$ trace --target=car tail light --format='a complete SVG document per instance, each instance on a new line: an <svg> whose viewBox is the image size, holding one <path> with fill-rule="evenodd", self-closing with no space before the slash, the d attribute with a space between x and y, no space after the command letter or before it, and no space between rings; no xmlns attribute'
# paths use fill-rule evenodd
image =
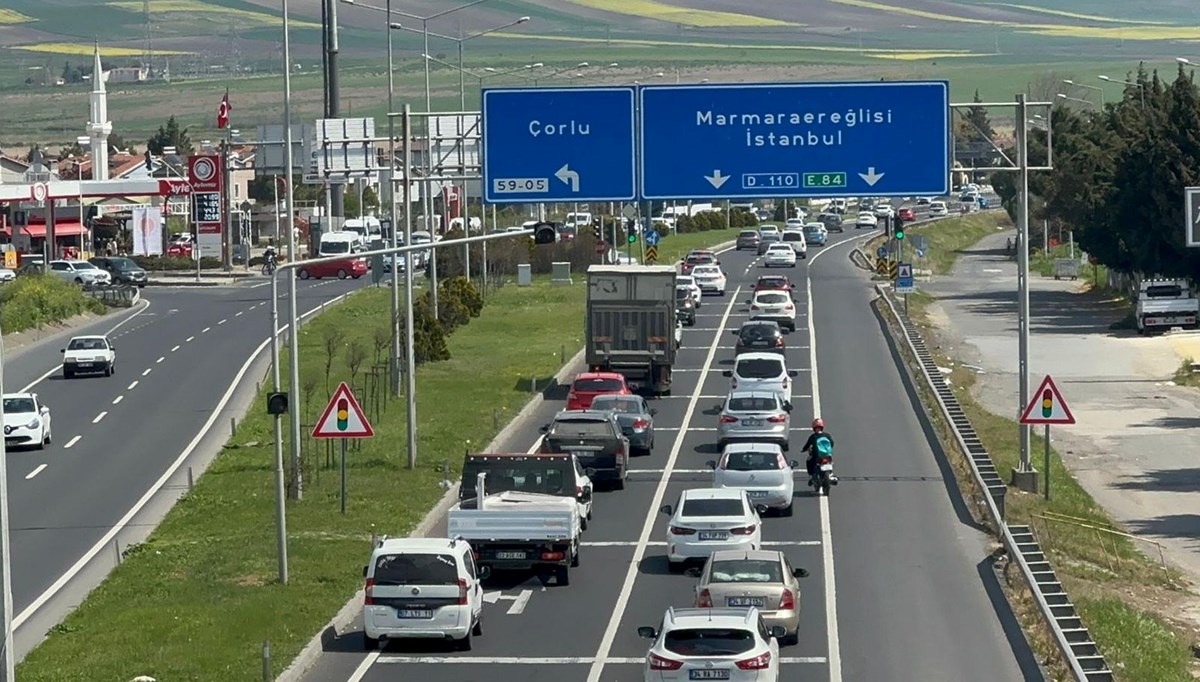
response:
<svg viewBox="0 0 1200 682"><path fill-rule="evenodd" d="M730 530L731 534L736 535L750 535L754 533L757 527L756 525L749 525L749 526L733 528Z"/></svg>
<svg viewBox="0 0 1200 682"><path fill-rule="evenodd" d="M543 552L541 555L541 559L544 561L560 561L565 558L565 554L562 552ZM464 601L459 603L465 603Z"/></svg>
<svg viewBox="0 0 1200 682"><path fill-rule="evenodd" d="M784 339L781 337L776 339L776 341L775 346L781 348L785 346L785 344Z"/></svg>
<svg viewBox="0 0 1200 682"><path fill-rule="evenodd" d="M584 492L584 488L580 486L576 486L575 489L575 493L576 497L578 497L582 496Z"/></svg>
<svg viewBox="0 0 1200 682"><path fill-rule="evenodd" d="M372 579L368 578L365 582L364 589L365 596L364 605L374 605L373 592L375 581Z"/></svg>
<svg viewBox="0 0 1200 682"><path fill-rule="evenodd" d="M638 418L634 421L632 425L634 429L643 429L648 427L649 423L647 420Z"/></svg>
<svg viewBox="0 0 1200 682"><path fill-rule="evenodd" d="M784 415L776 415L768 418L767 419L768 422L777 424L786 422L788 418Z"/></svg>
<svg viewBox="0 0 1200 682"><path fill-rule="evenodd" d="M755 311L760 310L759 306L755 305L752 305L750 309L751 311Z"/></svg>
<svg viewBox="0 0 1200 682"><path fill-rule="evenodd" d="M702 589L697 598L696 607L699 608L711 608L713 607L710 591L707 589Z"/></svg>
<svg viewBox="0 0 1200 682"><path fill-rule="evenodd" d="M677 661L663 657L650 653L648 657L649 668L652 670L679 670L683 664L681 661Z"/></svg>
<svg viewBox="0 0 1200 682"><path fill-rule="evenodd" d="M784 306L785 310L790 310L788 311L794 310L794 306L791 304L787 304Z"/></svg>
<svg viewBox="0 0 1200 682"><path fill-rule="evenodd" d="M771 654L768 652L755 657L738 661L734 664L741 670L763 670L769 668L771 661Z"/></svg>
<svg viewBox="0 0 1200 682"><path fill-rule="evenodd" d="M831 464L832 461L830 457L820 457L818 463L819 465L830 464Z"/></svg>
<svg viewBox="0 0 1200 682"><path fill-rule="evenodd" d="M724 424L735 423L739 420L735 417L727 415L720 416L720 423Z"/></svg>
<svg viewBox="0 0 1200 682"><path fill-rule="evenodd" d="M456 581L459 588L458 605L468 605L468 582L464 579L460 579Z"/></svg>
<svg viewBox="0 0 1200 682"><path fill-rule="evenodd" d="M696 530L690 528L675 526L671 525L670 528L670 533L673 535L692 535L696 533Z"/></svg>
<svg viewBox="0 0 1200 682"><path fill-rule="evenodd" d="M792 591L788 589L784 589L781 596L779 610L794 610L795 606L795 597Z"/></svg>

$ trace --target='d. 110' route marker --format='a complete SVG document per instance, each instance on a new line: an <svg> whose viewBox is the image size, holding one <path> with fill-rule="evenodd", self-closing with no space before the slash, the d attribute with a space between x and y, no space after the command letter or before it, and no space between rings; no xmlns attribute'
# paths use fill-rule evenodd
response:
<svg viewBox="0 0 1200 682"><path fill-rule="evenodd" d="M1058 388L1050 375L1046 375L1036 391L1032 395L1029 403L1022 412L1019 423L1023 425L1044 425L1044 498L1050 500L1050 426L1054 424L1075 425L1076 420Z"/></svg>
<svg viewBox="0 0 1200 682"><path fill-rule="evenodd" d="M341 514L346 514L346 460L347 440L370 438L374 436L374 431L365 414L347 383L343 382L338 386L312 432L312 437L319 439L340 439Z"/></svg>

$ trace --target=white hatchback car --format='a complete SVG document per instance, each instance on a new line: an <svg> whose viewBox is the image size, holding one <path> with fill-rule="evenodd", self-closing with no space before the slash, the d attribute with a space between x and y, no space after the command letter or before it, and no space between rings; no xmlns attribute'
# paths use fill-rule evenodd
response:
<svg viewBox="0 0 1200 682"><path fill-rule="evenodd" d="M453 641L459 650L471 650L473 636L482 635L481 620L483 593L481 581L489 575L490 569L476 566L471 546L466 541L434 538L385 538L374 547L369 564L363 568L365 598L363 615L365 648L372 650L384 639L436 639Z"/></svg>
<svg viewBox="0 0 1200 682"><path fill-rule="evenodd" d="M787 634L782 626L767 627L757 608L671 608L667 610L660 628L646 626L637 628L639 636L653 640L644 665L644 682L663 682L669 680L722 680L732 682L778 682L780 673L779 640Z"/></svg>
<svg viewBox="0 0 1200 682"><path fill-rule="evenodd" d="M32 393L3 394L3 419L5 444L10 447L30 446L39 450L51 443L52 438L50 409L39 401L38 394Z"/></svg>
<svg viewBox="0 0 1200 682"><path fill-rule="evenodd" d="M790 244L779 242L770 245L765 253L763 263L764 267L795 267L797 263L797 257L796 252Z"/></svg>
<svg viewBox="0 0 1200 682"><path fill-rule="evenodd" d="M794 332L796 328L796 312L794 303L790 296L785 292L777 290L761 290L755 292L751 301L750 315L752 320L764 320L777 322L779 326Z"/></svg>
<svg viewBox="0 0 1200 682"><path fill-rule="evenodd" d="M724 296L726 292L727 280L726 276L721 269L719 265L697 265L693 269L691 274L702 293L714 293L720 296Z"/></svg>
<svg viewBox="0 0 1200 682"><path fill-rule="evenodd" d="M99 373L110 377L115 371L115 348L106 336L100 335L74 337L61 351L63 355L63 379L69 379L79 374Z"/></svg>
<svg viewBox="0 0 1200 682"><path fill-rule="evenodd" d="M945 201L931 201L929 206L930 216L944 216L948 215L948 209Z"/></svg>
<svg viewBox="0 0 1200 682"><path fill-rule="evenodd" d="M878 220L875 215L869 212L860 212L857 217L855 223L855 229L875 229L878 225Z"/></svg>
<svg viewBox="0 0 1200 682"><path fill-rule="evenodd" d="M742 354L736 357L733 369L723 371L723 375L731 378L730 390L757 391L768 391L776 393L786 403L791 403L792 378L798 376L797 370L787 370L783 355L775 353L753 352Z"/></svg>
<svg viewBox="0 0 1200 682"><path fill-rule="evenodd" d="M676 287L686 287L689 291L692 297L694 303L697 308L701 307L702 297L702 292L693 276L689 275L676 275L675 281Z"/></svg>
<svg viewBox="0 0 1200 682"><path fill-rule="evenodd" d="M665 505L659 510L670 518L667 533L667 553L670 569L675 572L683 571L688 560L707 559L713 551L727 549L758 549L762 545L760 513L743 489L684 489L676 505Z"/></svg>
<svg viewBox="0 0 1200 682"><path fill-rule="evenodd" d="M706 463L714 472L713 487L744 490L755 504L777 510L784 516L791 516L793 507L794 477L798 462L787 460L779 444L750 442L746 443L733 443L726 446L720 460Z"/></svg>

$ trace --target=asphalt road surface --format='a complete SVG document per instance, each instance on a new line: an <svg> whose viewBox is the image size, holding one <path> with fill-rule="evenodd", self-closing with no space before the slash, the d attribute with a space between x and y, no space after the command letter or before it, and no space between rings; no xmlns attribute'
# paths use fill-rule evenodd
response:
<svg viewBox="0 0 1200 682"><path fill-rule="evenodd" d="M19 627L58 590L55 584L65 575L76 575L83 566L78 564L163 475L205 425L248 358L269 337L269 286L255 286L143 289L143 300L150 302L78 330L71 335L109 333L117 352L116 371L113 377L91 376L63 380L60 353L70 336L28 347L5 360L5 391L33 391L51 408L53 443L44 450L8 450L8 480L15 624ZM367 279L298 282L297 308L300 314L364 284ZM286 324L286 287L283 292L281 325ZM228 433L227 417L211 425Z"/></svg>
<svg viewBox="0 0 1200 682"><path fill-rule="evenodd" d="M810 247L808 260L787 272L797 285L798 329L787 336L789 368L801 372L793 385L792 458L798 459L812 417L822 415L837 440L839 485L828 498L814 496L798 476L794 517L764 519L764 546L782 549L796 567L805 567L799 644L782 648L781 679L877 682L1042 679L990 570L986 537L974 527L959 500L950 472L933 449L869 303L871 289L863 274L849 263L847 242L866 234L849 227L824 247ZM305 678L314 682L485 681L621 682L639 680L649 642L636 636L638 625L659 626L667 606L691 606L696 578L669 574L665 554L666 517L656 511L688 488L712 485L705 461L717 458L715 421L730 381L720 373L731 365L735 342L729 331L748 318L748 293L762 269L753 253L728 251L720 255L729 283L726 297L706 296L695 327L685 328L671 397L656 399L656 448L650 456L634 458L626 491L599 492L570 587L544 586L535 577L498 578L489 583L481 636L471 652L457 653L444 643L400 641L366 654L357 628L333 639ZM505 449L526 451L537 444L537 429L562 403L549 403Z"/></svg>

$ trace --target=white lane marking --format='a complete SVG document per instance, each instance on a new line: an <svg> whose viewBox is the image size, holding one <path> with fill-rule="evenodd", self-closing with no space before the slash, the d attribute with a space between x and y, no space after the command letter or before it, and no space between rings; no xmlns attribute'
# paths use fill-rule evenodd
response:
<svg viewBox="0 0 1200 682"><path fill-rule="evenodd" d="M99 554L109 548L113 540L131 521L161 490L192 454L222 414L239 385L252 365L273 340L269 336L249 355L210 414L205 423L189 443L158 479L128 511L90 548L79 559L23 610L13 618L12 627L18 629L81 572ZM301 320L319 312L325 307L341 300L355 291L351 291L340 295L300 315ZM285 334L290 325L284 324L277 335Z"/></svg>
<svg viewBox="0 0 1200 682"><path fill-rule="evenodd" d="M127 390L133 390L139 383L139 381L135 380L127 387Z"/></svg>
<svg viewBox="0 0 1200 682"><path fill-rule="evenodd" d="M684 372L685 373L697 372L701 372L704 370L697 368L672 368L672 374ZM794 368L790 367L787 369L793 369L797 371L802 373L811 371L811 368Z"/></svg>
<svg viewBox="0 0 1200 682"><path fill-rule="evenodd" d="M655 401L664 400L679 400L690 399L692 396L683 395L678 396L658 396L654 398ZM701 395L700 399L708 399L725 400L729 395ZM791 397L793 400L799 398L812 398L811 394L793 394ZM669 428L667 427L655 427L658 428Z"/></svg>
<svg viewBox="0 0 1200 682"><path fill-rule="evenodd" d="M61 364L56 364L55 366L19 390L18 393L25 393L29 392L36 386L61 370ZM106 335L112 336L116 330L143 313L151 305L151 301L147 299L143 299L144 304L142 308L117 324L110 328Z"/></svg>
<svg viewBox="0 0 1200 682"><path fill-rule="evenodd" d="M202 329L201 333L207 333L209 330L210 332L211 327L207 327L203 329Z"/></svg>
<svg viewBox="0 0 1200 682"><path fill-rule="evenodd" d="M467 656L463 657L445 656L423 656L381 655L377 652L371 652L375 659L368 658L383 664L419 664L430 665L434 664L535 665L623 664L628 665L645 663L645 657L613 657L601 659L589 657L505 657ZM822 664L826 662L826 657L780 657L779 662L783 664ZM357 682L363 678L357 669L348 682Z"/></svg>
<svg viewBox="0 0 1200 682"><path fill-rule="evenodd" d="M810 546L819 546L823 543L818 540L808 540L806 541L766 541L762 542L762 546L771 547ZM635 547L639 543L632 541L597 541L593 542L585 541L580 544L585 547ZM645 545L657 547L665 547L668 543L664 541L649 541Z"/></svg>
<svg viewBox="0 0 1200 682"><path fill-rule="evenodd" d="M522 613L526 607L532 595L532 590L522 590L509 608L506 613L508 615L518 615Z"/></svg>
<svg viewBox="0 0 1200 682"><path fill-rule="evenodd" d="M222 319L216 324L221 325L222 325L226 323L227 321L227 319Z"/></svg>
<svg viewBox="0 0 1200 682"><path fill-rule="evenodd" d="M377 650L369 652L347 680L347 682L361 682L369 670L380 658L381 653ZM390 660L386 660L382 662L393 662Z"/></svg>
<svg viewBox="0 0 1200 682"><path fill-rule="evenodd" d="M113 399L112 404L115 405L120 403L123 399L123 395L118 395L117 397Z"/></svg>
<svg viewBox="0 0 1200 682"><path fill-rule="evenodd" d="M235 314L235 317L239 317L243 315L245 311L240 311Z"/></svg>
<svg viewBox="0 0 1200 682"><path fill-rule="evenodd" d="M186 342L184 343L193 341L195 338L195 336L190 336L184 341Z"/></svg>
<svg viewBox="0 0 1200 682"><path fill-rule="evenodd" d="M670 476L664 476L659 482L650 506L622 587L597 652L596 659L590 667L587 682L600 682L605 665L604 660L609 654L629 601L639 572L638 567L644 555L661 505L670 483ZM665 465L667 471L672 471L684 444L686 432L681 430L676 437ZM708 371L714 364L717 356L719 337L714 337L709 353L702 366L703 371ZM700 399L697 393L688 404L680 424L689 425ZM726 319L722 321L722 326L726 323L741 289L739 285L726 308Z"/></svg>
<svg viewBox="0 0 1200 682"><path fill-rule="evenodd" d="M35 477L45 469L48 467L48 464L44 463L34 469L28 474L24 477L27 481Z"/></svg>
<svg viewBox="0 0 1200 682"><path fill-rule="evenodd" d="M684 429L688 432L715 432L719 430L715 427L693 427L689 426ZM676 431L680 430L680 427L655 427L657 431ZM809 432L811 429L798 427L793 427L788 430L792 432Z"/></svg>
<svg viewBox="0 0 1200 682"><path fill-rule="evenodd" d="M101 411L92 421L92 423L95 424L99 423L108 413L107 411Z"/></svg>
<svg viewBox="0 0 1200 682"><path fill-rule="evenodd" d="M175 352L178 351L181 346L179 345L175 345L171 350L171 352Z"/></svg>
<svg viewBox="0 0 1200 682"><path fill-rule="evenodd" d="M165 356L161 356L156 360L156 364L162 363L165 359Z"/></svg>
<svg viewBox="0 0 1200 682"><path fill-rule="evenodd" d="M64 445L64 449L68 449L72 447L76 444L81 440L81 435L76 435Z"/></svg>
<svg viewBox="0 0 1200 682"><path fill-rule="evenodd" d="M148 368L143 371L142 375L143 377L148 375L152 370L152 368Z"/></svg>

